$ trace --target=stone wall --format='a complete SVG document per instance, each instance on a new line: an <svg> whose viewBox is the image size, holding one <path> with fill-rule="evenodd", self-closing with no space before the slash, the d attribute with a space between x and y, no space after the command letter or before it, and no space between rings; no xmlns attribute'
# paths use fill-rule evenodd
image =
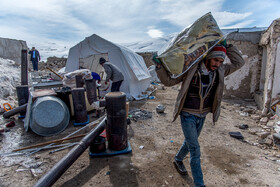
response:
<svg viewBox="0 0 280 187"><path fill-rule="evenodd" d="M62 68L66 66L66 64L67 58L50 57L49 57L47 58L47 62L41 61L39 63L39 70L43 70L47 67L51 68L53 70L57 71Z"/></svg>
<svg viewBox="0 0 280 187"><path fill-rule="evenodd" d="M21 40L10 39L4 38L0 38L0 57L5 59L9 59L15 61L17 65L21 64L21 50L24 49L28 50L28 48L26 42Z"/></svg>

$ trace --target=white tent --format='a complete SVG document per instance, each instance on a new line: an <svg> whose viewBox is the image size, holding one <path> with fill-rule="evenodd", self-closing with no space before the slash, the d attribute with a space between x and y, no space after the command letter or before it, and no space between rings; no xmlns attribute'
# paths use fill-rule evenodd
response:
<svg viewBox="0 0 280 187"><path fill-rule="evenodd" d="M127 97L132 97L136 99L139 99L143 97L142 92L146 91L146 90L150 84L150 75L145 63L142 57L134 52L122 46L118 45L106 40L95 34L91 36L86 38L75 46L70 48L66 65L66 71L69 72L77 70L81 66L90 70L99 73L102 77L103 67L99 63L99 58L103 57L108 60L115 65L121 70L124 75L124 80L120 89L120 91L127 93Z"/></svg>

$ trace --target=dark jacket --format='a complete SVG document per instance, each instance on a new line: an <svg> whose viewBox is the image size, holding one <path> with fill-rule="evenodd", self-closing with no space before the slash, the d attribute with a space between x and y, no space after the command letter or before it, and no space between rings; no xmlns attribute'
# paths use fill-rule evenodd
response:
<svg viewBox="0 0 280 187"><path fill-rule="evenodd" d="M212 106L213 120L214 124L218 120L220 113L220 109L223 92L224 86L224 77L232 73L237 70L245 64L244 60L241 55L237 48L233 46L229 46L231 47L227 47L227 55L231 62L230 64L223 64L216 70L218 74L218 78L219 78ZM172 86L182 82L180 91L179 91L175 105L174 112L173 116L174 116L173 122L174 122L182 110L188 91L190 83L198 67L199 63L197 63L191 67L184 75L177 78L171 78L167 71L163 67L157 70L157 74L162 83L167 86Z"/></svg>
<svg viewBox="0 0 280 187"><path fill-rule="evenodd" d="M112 80L110 81L114 82L117 82L125 79L124 78L124 77L120 69L113 64L108 62L107 62L103 64L104 69L107 75L106 77L106 81Z"/></svg>
<svg viewBox="0 0 280 187"><path fill-rule="evenodd" d="M30 57L31 62L32 61L35 60L40 61L41 57L40 59L40 55L38 51L38 50L35 49L35 58L33 58L33 50L29 51Z"/></svg>

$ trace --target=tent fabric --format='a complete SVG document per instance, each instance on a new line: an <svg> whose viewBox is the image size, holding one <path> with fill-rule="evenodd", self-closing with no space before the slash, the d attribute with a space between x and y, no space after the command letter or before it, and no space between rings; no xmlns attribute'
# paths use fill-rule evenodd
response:
<svg viewBox="0 0 280 187"><path fill-rule="evenodd" d="M131 97L138 99L142 98L142 92L146 91L150 84L150 74L145 64L144 60L141 56L130 50L122 46L118 45L106 40L95 34L91 36L86 38L82 41L70 49L69 52L65 72L71 72L79 69L82 60L86 64L85 66L94 72L100 73L102 66L98 64L100 56L107 56L107 60L111 63L116 65L120 69L124 75L124 80L121 86L120 91L125 92L128 98Z"/></svg>

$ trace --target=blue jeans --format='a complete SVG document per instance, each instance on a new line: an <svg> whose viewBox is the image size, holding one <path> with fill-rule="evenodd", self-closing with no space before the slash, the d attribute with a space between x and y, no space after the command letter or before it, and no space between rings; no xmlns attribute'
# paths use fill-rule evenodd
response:
<svg viewBox="0 0 280 187"><path fill-rule="evenodd" d="M181 124L185 139L180 149L174 158L178 161L183 161L186 155L190 152L190 163L193 179L196 187L203 186L204 186L203 177L201 166L200 157L200 144L199 146L198 138L202 129L205 119L205 117L203 118L198 117L186 112L181 112Z"/></svg>
<svg viewBox="0 0 280 187"><path fill-rule="evenodd" d="M36 59L32 59L33 70L36 71L38 71L38 60Z"/></svg>

